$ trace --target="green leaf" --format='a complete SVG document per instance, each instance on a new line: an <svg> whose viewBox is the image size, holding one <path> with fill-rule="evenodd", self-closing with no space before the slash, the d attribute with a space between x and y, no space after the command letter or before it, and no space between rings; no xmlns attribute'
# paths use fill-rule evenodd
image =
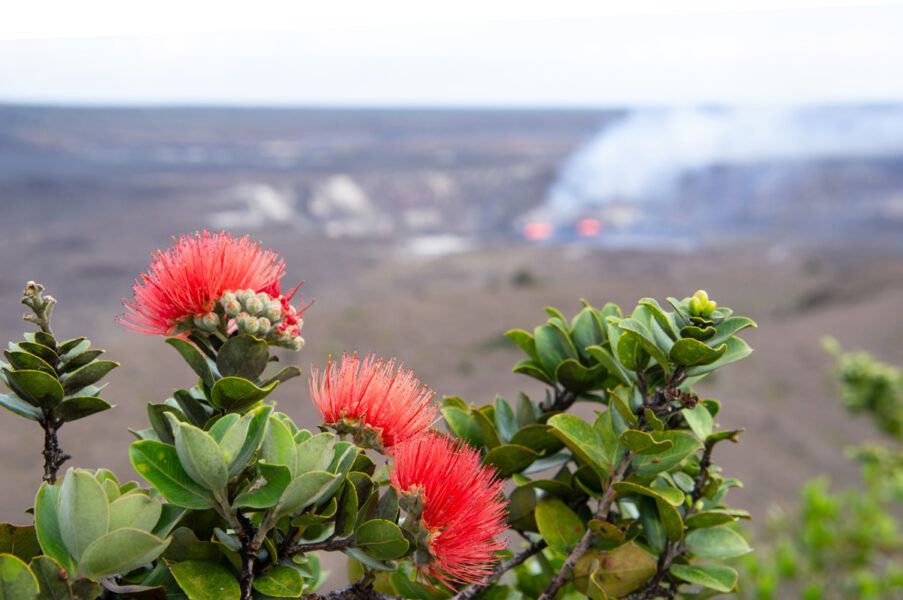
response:
<svg viewBox="0 0 903 600"><path fill-rule="evenodd" d="M51 485L45 482L40 487L35 500L35 526L37 538L44 553L51 556L64 566L70 574L74 574L75 568L74 562L65 547L59 527L59 518L58 513L61 485Z"/></svg>
<svg viewBox="0 0 903 600"><path fill-rule="evenodd" d="M681 515L671 500L665 500L657 498L656 503L663 528L669 540L673 542L680 541L684 533L684 524ZM682 497L682 493L674 488L663 488L658 491L670 491L677 492Z"/></svg>
<svg viewBox="0 0 903 600"><path fill-rule="evenodd" d="M730 513L715 509L697 513L687 519L686 524L688 528L704 528L717 526L736 521L736 517Z"/></svg>
<svg viewBox="0 0 903 600"><path fill-rule="evenodd" d="M674 444L671 440L656 441L651 434L638 430L625 430L619 437L619 441L623 446L629 450L643 454L659 454L673 448Z"/></svg>
<svg viewBox="0 0 903 600"><path fill-rule="evenodd" d="M77 397L66 398L59 403L53 410L54 416L61 421L66 422L71 422L103 411L111 408L114 406L99 398L94 396L81 396Z"/></svg>
<svg viewBox="0 0 903 600"><path fill-rule="evenodd" d="M389 560L400 558L408 551L409 543L398 526L394 523L380 519L373 519L365 522L355 531L355 540L364 552L373 558L380 560Z"/></svg>
<svg viewBox="0 0 903 600"><path fill-rule="evenodd" d="M56 373L53 367L41 358L30 353L19 351L4 351L4 355L14 370L33 370L42 371L55 377Z"/></svg>
<svg viewBox="0 0 903 600"><path fill-rule="evenodd" d="M466 440L472 445L478 448L484 446L483 441L479 426L472 415L466 410L453 406L444 406L440 410L451 433L456 437Z"/></svg>
<svg viewBox="0 0 903 600"><path fill-rule="evenodd" d="M105 361L94 361L78 369L70 374L61 382L66 395L70 395L79 391L83 388L97 382L114 368L120 364L109 360Z"/></svg>
<svg viewBox="0 0 903 600"><path fill-rule="evenodd" d="M721 565L703 565L699 566L672 564L670 571L673 575L685 581L722 592L727 593L731 592L737 585L738 575L737 571L730 567Z"/></svg>
<svg viewBox="0 0 903 600"><path fill-rule="evenodd" d="M174 578L189 600L239 600L241 595L239 583L229 570L217 562L207 561L186 561L172 563L168 565Z"/></svg>
<svg viewBox="0 0 903 600"><path fill-rule="evenodd" d="M342 494L338 504L334 530L335 536L340 539L348 537L353 531L359 506L356 486L349 480L343 487Z"/></svg>
<svg viewBox="0 0 903 600"><path fill-rule="evenodd" d="M621 385L609 394L611 404L620 415L627 425L634 427L638 427L638 416L630 407L628 397L628 389Z"/></svg>
<svg viewBox="0 0 903 600"><path fill-rule="evenodd" d="M35 421L40 420L43 416L42 410L26 402L13 394L0 394L0 405L14 413L22 417Z"/></svg>
<svg viewBox="0 0 903 600"><path fill-rule="evenodd" d="M511 443L518 445L525 446L535 451L548 456L553 454L562 448L564 444L561 440L552 433L552 427L546 424L531 424L522 427L517 431L511 439Z"/></svg>
<svg viewBox="0 0 903 600"><path fill-rule="evenodd" d="M670 370L671 365L665 353L657 342L655 335L650 329L636 319L632 318L618 320L617 326L623 331L631 333L635 337L630 339L631 345L630 352L639 358L633 359L641 363L641 368L645 368L649 355L666 370ZM618 357L624 362L621 349L623 334L618 340ZM661 340L667 350L672 341L666 336Z"/></svg>
<svg viewBox="0 0 903 600"><path fill-rule="evenodd" d="M636 333L630 331L626 331L618 337L617 346L618 358L623 366L632 371L643 371L646 367L649 361L649 353L645 350L642 337Z"/></svg>
<svg viewBox="0 0 903 600"><path fill-rule="evenodd" d="M38 582L40 593L37 600L72 600L72 593L68 577L64 568L52 557L45 555L33 557L29 565Z"/></svg>
<svg viewBox="0 0 903 600"><path fill-rule="evenodd" d="M515 373L524 374L538 380L550 385L554 385L555 383L551 375L546 373L538 362L531 359L519 361L511 370Z"/></svg>
<svg viewBox="0 0 903 600"><path fill-rule="evenodd" d="M494 407L495 425L502 441L506 443L510 441L518 428L515 414L511 406L500 396L496 396L494 403Z"/></svg>
<svg viewBox="0 0 903 600"><path fill-rule="evenodd" d="M261 387L265 387L275 382L283 383L290 379L301 375L302 373L298 367L290 365L283 368L270 377L269 377L261 383Z"/></svg>
<svg viewBox="0 0 903 600"><path fill-rule="evenodd" d="M715 326L717 334L708 343L714 346L727 341L729 338L745 328L752 327L754 328L758 326L753 320L746 317L738 316L726 318Z"/></svg>
<svg viewBox="0 0 903 600"><path fill-rule="evenodd" d="M217 368L223 377L236 377L252 381L258 379L269 361L269 355L268 344L264 341L248 334L241 334L227 340L218 351L216 360Z"/></svg>
<svg viewBox="0 0 903 600"><path fill-rule="evenodd" d="M55 351L48 347L38 343L27 341L23 341L17 343L18 349L19 349L35 355L50 365L58 365L59 358Z"/></svg>
<svg viewBox="0 0 903 600"><path fill-rule="evenodd" d="M163 504L160 518L155 526L150 532L156 536L162 538L166 537L179 522L189 512L185 508L171 504Z"/></svg>
<svg viewBox="0 0 903 600"><path fill-rule="evenodd" d="M273 407L265 405L248 412L243 418L247 418L249 414L252 415L248 426L246 435L242 446L229 463L228 468L230 479L235 477L242 471L258 450L265 435L269 418L273 411Z"/></svg>
<svg viewBox="0 0 903 600"><path fill-rule="evenodd" d="M484 445L490 449L497 447L502 443L500 437L492 420L487 413L491 414L495 410L491 407L483 407L483 410L471 410L470 413L480 432L480 435Z"/></svg>
<svg viewBox="0 0 903 600"><path fill-rule="evenodd" d="M567 333L554 323L554 322L536 327L534 334L536 345L538 360L544 372L552 376L561 362L569 358L578 358L577 352Z"/></svg>
<svg viewBox="0 0 903 600"><path fill-rule="evenodd" d="M726 350L719 359L709 364L693 367L687 370L687 374L691 377L695 377L705 374L742 359L752 353L752 350L744 340L736 337L730 337L724 343Z"/></svg>
<svg viewBox="0 0 903 600"><path fill-rule="evenodd" d="M170 337L165 340L165 342L175 348L192 369L209 389L214 385L214 379L213 374L207 359L204 355L195 345L188 341L177 337Z"/></svg>
<svg viewBox="0 0 903 600"><path fill-rule="evenodd" d="M603 365L597 365L593 368L588 368L582 365L575 359L567 359L559 364L555 372L555 378L568 390L579 394L588 391L602 389L603 384L608 377L608 371Z"/></svg>
<svg viewBox="0 0 903 600"><path fill-rule="evenodd" d="M515 444L504 444L491 449L484 457L482 461L486 464L495 467L499 472L502 477L506 478L527 468L541 454L527 447Z"/></svg>
<svg viewBox="0 0 903 600"><path fill-rule="evenodd" d="M586 361L591 357L590 353L585 349L590 346L596 346L605 342L605 330L595 310L591 306L586 306L573 319L571 325L573 332L571 336L582 360Z"/></svg>
<svg viewBox="0 0 903 600"><path fill-rule="evenodd" d="M718 333L714 327L708 326L704 328L694 325L689 325L681 328L680 333L682 338L690 338L698 340L702 342L709 340Z"/></svg>
<svg viewBox="0 0 903 600"><path fill-rule="evenodd" d="M85 549L78 566L78 574L91 579L119 574L124 574L152 562L160 556L169 544L170 540L165 541L143 530L132 528L119 528L97 539Z"/></svg>
<svg viewBox="0 0 903 600"><path fill-rule="evenodd" d="M713 425L713 419L703 403L699 402L693 409L686 408L681 410L682 415L694 433L702 440L706 439L712 433Z"/></svg>
<svg viewBox="0 0 903 600"><path fill-rule="evenodd" d="M629 543L607 552L589 552L580 559L574 569L574 585L586 594L589 590L589 578L592 577L596 585L607 595L612 598L622 597L639 588L656 573L656 560L634 543Z"/></svg>
<svg viewBox="0 0 903 600"><path fill-rule="evenodd" d="M85 337L80 337L68 340L59 345L58 349L58 353L61 359L65 360L67 355L80 346L85 345L81 350L90 346L90 341L87 341Z"/></svg>
<svg viewBox="0 0 903 600"><path fill-rule="evenodd" d="M553 434L560 438L575 455L585 462L609 473L613 470L610 458L597 432L589 424L575 416L566 413L556 415L549 419L548 423L553 429Z"/></svg>
<svg viewBox="0 0 903 600"><path fill-rule="evenodd" d="M249 408L267 396L279 385L278 380L264 387L259 387L246 379L235 377L225 377L216 381L211 390L211 403L214 407L229 411L240 412Z"/></svg>
<svg viewBox="0 0 903 600"><path fill-rule="evenodd" d="M89 364L101 355L105 353L105 351L101 349L91 349L69 357L61 358L62 365L59 369L59 373L69 373Z"/></svg>
<svg viewBox="0 0 903 600"><path fill-rule="evenodd" d="M194 397L186 390L175 390L173 393L173 398L191 423L197 426L203 426L208 420L210 415L200 401Z"/></svg>
<svg viewBox="0 0 903 600"><path fill-rule="evenodd" d="M634 457L633 462L637 476L650 476L668 470L682 461L702 447L702 443L692 434L684 431L669 430L662 432L652 432L652 437L658 442L669 440L675 445L670 450L654 455L646 455L640 454Z"/></svg>
<svg viewBox="0 0 903 600"><path fill-rule="evenodd" d="M552 479L530 480L524 476L527 481L520 485L541 490L548 496L557 497L568 502L572 502L583 499L586 495L581 491L573 488L561 481Z"/></svg>
<svg viewBox="0 0 903 600"><path fill-rule="evenodd" d="M704 343L692 338L684 338L675 342L669 354L669 358L676 363L686 366L702 366L712 364L724 355L727 350L727 345L723 344L715 348L712 348Z"/></svg>
<svg viewBox="0 0 903 600"><path fill-rule="evenodd" d="M334 455L334 448L336 444L334 435L330 433L320 433L298 445L296 449L295 471L293 473L296 475L311 471L325 471L331 463Z"/></svg>
<svg viewBox="0 0 903 600"><path fill-rule="evenodd" d="M529 356L534 360L538 358L536 348L534 337L526 331L518 329L513 329L506 332L505 336L516 344Z"/></svg>
<svg viewBox="0 0 903 600"><path fill-rule="evenodd" d="M131 444L129 451L130 460L136 471L140 474L159 491L164 498L171 503L184 508L200 510L210 508L214 503L212 494L193 480L181 465L176 447L154 440L144 440Z"/></svg>
<svg viewBox="0 0 903 600"><path fill-rule="evenodd" d="M109 531L110 509L105 490L89 471L78 469L68 469L61 488L58 514L59 530L64 544L69 554L77 560L81 559L83 553L89 545Z"/></svg>
<svg viewBox="0 0 903 600"><path fill-rule="evenodd" d="M264 509L275 505L285 492L292 479L292 475L288 467L283 465L274 465L261 462L257 465L265 481L263 485L253 487L240 493L233 502L233 506L239 508L244 507L258 509Z"/></svg>
<svg viewBox="0 0 903 600"><path fill-rule="evenodd" d="M693 553L708 558L718 559L735 557L752 551L744 538L734 531L725 527L710 527L712 528L695 529L688 534L685 539L685 546Z"/></svg>
<svg viewBox="0 0 903 600"><path fill-rule="evenodd" d="M283 598L299 598L304 590L304 581L302 576L296 569L285 566L276 566L262 576L254 579L253 588L257 591L272 597Z"/></svg>
<svg viewBox="0 0 903 600"><path fill-rule="evenodd" d="M563 502L557 499L543 499L536 504L535 516L539 531L543 538L550 546L566 553L571 552L586 532L586 528L582 520Z"/></svg>
<svg viewBox="0 0 903 600"><path fill-rule="evenodd" d="M678 336L673 323L667 314L655 299L646 297L639 300L638 304L645 307L663 332L672 340L676 340Z"/></svg>
<svg viewBox="0 0 903 600"><path fill-rule="evenodd" d="M283 516L301 511L308 506L321 501L335 486L340 479L337 475L331 474L324 471L309 471L295 478L288 486L274 509L275 519Z"/></svg>
<svg viewBox="0 0 903 600"><path fill-rule="evenodd" d="M2 369L3 374L10 389L28 403L39 408L51 409L61 401L65 394L62 386L56 378L42 371L23 370L13 371Z"/></svg>
<svg viewBox="0 0 903 600"><path fill-rule="evenodd" d="M173 423L175 434L175 445L180 462L186 473L197 483L214 493L225 488L229 480L228 469L226 461L222 451L211 435L201 429L185 423L179 423L177 429Z"/></svg>
<svg viewBox="0 0 903 600"><path fill-rule="evenodd" d="M24 561L29 561L35 556L41 554L41 549L36 534L34 526L18 526L6 523L0 524L0 553L12 554Z"/></svg>
<svg viewBox="0 0 903 600"><path fill-rule="evenodd" d="M633 493L664 501L669 504L674 506L678 506L682 504L684 500L684 493L677 489L672 487L662 488L652 488L640 485L633 482L624 481L614 483L612 487L617 491L627 494Z"/></svg>
<svg viewBox="0 0 903 600"><path fill-rule="evenodd" d="M31 600L37 597L39 589L37 579L27 564L17 557L11 554L0 554L0 600Z"/></svg>
<svg viewBox="0 0 903 600"><path fill-rule="evenodd" d="M110 530L127 527L143 530L149 532L155 527L162 513L162 503L158 500L153 500L143 494L127 494L116 499L110 503Z"/></svg>

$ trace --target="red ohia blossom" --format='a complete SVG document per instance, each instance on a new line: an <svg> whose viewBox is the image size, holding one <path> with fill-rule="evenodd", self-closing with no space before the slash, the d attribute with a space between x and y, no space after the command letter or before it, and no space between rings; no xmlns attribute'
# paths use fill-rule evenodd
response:
<svg viewBox="0 0 903 600"><path fill-rule="evenodd" d="M353 434L357 443L380 450L388 449L410 438L425 433L436 419L438 409L431 403L434 393L409 370L397 368L394 360L386 361L371 354L362 360L355 355L343 354L341 366L331 361L325 371L312 370L309 382L311 397L323 417L324 423L343 433Z"/></svg>
<svg viewBox="0 0 903 600"><path fill-rule="evenodd" d="M181 236L172 247L152 254L153 258L147 273L140 276L133 285L134 301L123 300L128 312L118 320L139 333L172 335L185 319L208 313L225 291L249 289L276 297L280 295L280 281L285 269L282 259L270 249L264 250L246 236L235 238L229 232L211 233L205 230L192 236Z"/></svg>
<svg viewBox="0 0 903 600"><path fill-rule="evenodd" d="M502 496L503 481L497 478L495 470L482 464L479 453L462 441L437 434L429 434L400 445L394 453L394 467L390 474L391 483L401 494L402 504L422 506L421 526L428 534L429 563L417 565L421 573L432 576L455 590L457 584L477 583L492 572L497 558L495 553L506 546L498 537L505 531L505 503Z"/></svg>

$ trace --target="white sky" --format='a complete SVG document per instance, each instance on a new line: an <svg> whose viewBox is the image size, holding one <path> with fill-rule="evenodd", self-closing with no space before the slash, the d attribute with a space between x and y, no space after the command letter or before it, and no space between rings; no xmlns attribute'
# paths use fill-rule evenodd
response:
<svg viewBox="0 0 903 600"><path fill-rule="evenodd" d="M582 106L716 102L754 104L825 102L903 101L903 5L897 3L693 0L581 1L459 0L447 3L402 0L313 2L263 0L230 4L206 0L163 0L147 5L119 0L51 1L6 5L0 25L0 102L167 104L238 104L507 106Z"/></svg>

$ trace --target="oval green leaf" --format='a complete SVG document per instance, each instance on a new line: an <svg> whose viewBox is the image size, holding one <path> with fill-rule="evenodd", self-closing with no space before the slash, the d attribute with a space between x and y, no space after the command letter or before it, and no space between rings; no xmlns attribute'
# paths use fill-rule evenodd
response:
<svg viewBox="0 0 903 600"><path fill-rule="evenodd" d="M189 600L239 600L241 595L239 583L227 568L218 563L209 561L185 561L169 564L171 573L181 589L188 596Z"/></svg>
<svg viewBox="0 0 903 600"><path fill-rule="evenodd" d="M122 528L111 532L95 540L85 549L78 566L78 574L93 579L101 577L127 573L151 562L160 556L171 541L164 541L146 531L132 528Z"/></svg>

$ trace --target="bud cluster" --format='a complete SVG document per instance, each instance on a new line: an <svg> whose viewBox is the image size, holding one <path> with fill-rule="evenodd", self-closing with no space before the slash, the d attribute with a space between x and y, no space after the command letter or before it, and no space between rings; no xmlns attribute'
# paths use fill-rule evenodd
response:
<svg viewBox="0 0 903 600"><path fill-rule="evenodd" d="M717 302L710 300L706 291L704 290L699 290L689 299L689 311L692 316L701 317L705 318L710 317L717 307Z"/></svg>
<svg viewBox="0 0 903 600"><path fill-rule="evenodd" d="M218 302L226 321L232 320L239 332L257 336L269 343L298 351L305 344L300 334L303 318L300 311L289 303L289 297L282 295L275 298L264 292L256 293L252 290L225 291ZM201 327L196 318L194 323Z"/></svg>

